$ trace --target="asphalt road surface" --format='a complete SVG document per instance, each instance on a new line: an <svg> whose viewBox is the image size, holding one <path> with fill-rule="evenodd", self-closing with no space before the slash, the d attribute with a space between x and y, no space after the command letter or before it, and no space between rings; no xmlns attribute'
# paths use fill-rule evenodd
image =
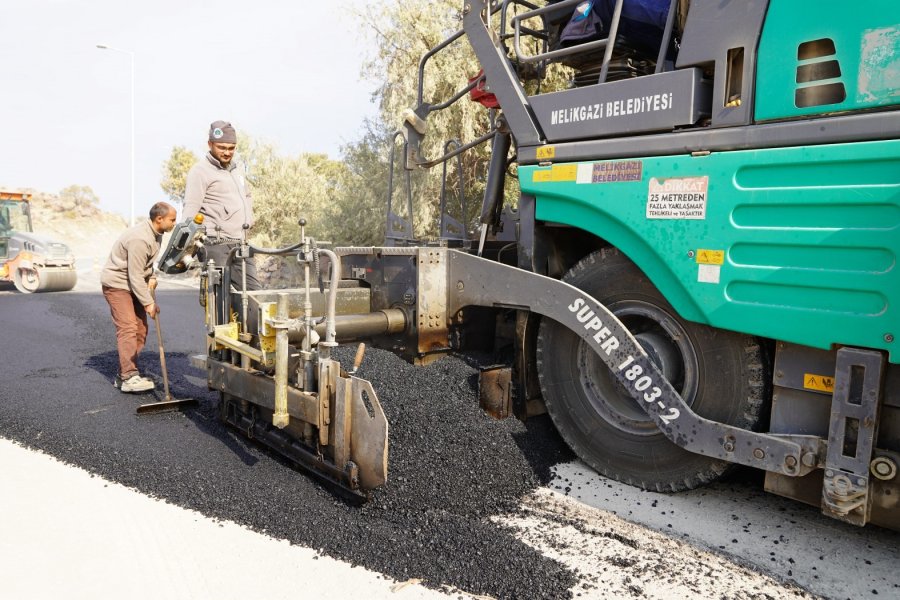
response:
<svg viewBox="0 0 900 600"><path fill-rule="evenodd" d="M498 598L643 597L773 598L822 596L831 598L900 597L900 534L876 528L857 529L825 518L814 508L762 493L759 475L745 469L715 485L676 496L643 492L603 479L573 459L545 418L524 425L513 421L495 422L473 407L472 367L456 357L416 369L385 353L369 353L361 375L372 380L392 424L390 481L365 508L348 506L273 455L220 424L216 418L216 395L206 390L203 374L189 367L188 356L203 349L201 314L195 290L172 284L162 284L159 294L173 397L200 399L200 407L186 412L137 418L133 409L153 396L124 396L110 385L117 366L113 330L105 303L89 273L74 292L25 296L0 288L0 365L0 436L172 505L194 510L212 519L239 524L260 533L384 575L391 581L417 581L430 588ZM142 359L144 372L161 381L152 326ZM26 522L38 515L9 516Z"/></svg>

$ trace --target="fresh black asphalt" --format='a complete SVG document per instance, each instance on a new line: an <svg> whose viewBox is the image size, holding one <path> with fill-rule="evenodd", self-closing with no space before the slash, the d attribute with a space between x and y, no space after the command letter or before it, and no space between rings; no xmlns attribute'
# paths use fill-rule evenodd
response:
<svg viewBox="0 0 900 600"><path fill-rule="evenodd" d="M188 366L188 355L203 351L202 311L193 290L160 291L161 320L173 397L199 399L200 407L185 412L136 417L135 407L154 398L120 394L111 383L117 367L113 328L105 301L99 293L0 294L0 365L0 435L142 492L217 519L229 520L401 580L416 578L431 587L446 586L499 598L567 598L576 576L523 543L488 517L515 511L521 496L548 479L551 465L572 458L546 418L531 419L526 426L513 419L498 422L479 411L476 394L476 369L453 356L426 367L413 367L388 353L370 349L358 375L372 381L390 423L389 481L365 507L351 506L311 479L217 421L217 395L204 387L203 373ZM144 373L161 381L153 323L141 360ZM337 356L348 362L352 348Z"/></svg>

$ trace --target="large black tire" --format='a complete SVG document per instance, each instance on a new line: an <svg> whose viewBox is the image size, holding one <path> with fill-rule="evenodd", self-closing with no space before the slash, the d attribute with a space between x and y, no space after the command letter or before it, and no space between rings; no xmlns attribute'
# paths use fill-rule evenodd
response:
<svg viewBox="0 0 900 600"><path fill-rule="evenodd" d="M538 332L537 359L540 382L547 409L560 434L580 458L604 476L648 490L675 491L694 488L718 478L728 470L729 463L688 452L667 440L639 405L627 394L596 354L575 333L555 321L544 318ZM764 386L764 370L760 347L755 338L682 320L637 266L612 247L587 255L567 273L563 280L585 291L609 308L634 335L695 413L712 420L753 430L760 418Z"/></svg>

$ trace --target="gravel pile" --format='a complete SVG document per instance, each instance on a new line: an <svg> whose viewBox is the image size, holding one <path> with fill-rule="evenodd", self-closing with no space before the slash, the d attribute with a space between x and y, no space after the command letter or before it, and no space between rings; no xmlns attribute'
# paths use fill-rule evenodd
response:
<svg viewBox="0 0 900 600"><path fill-rule="evenodd" d="M544 416L524 425L514 419L495 421L478 408L476 389L477 368L454 356L427 367L412 367L388 352L369 350L358 376L371 380L390 422L389 482L363 507L350 506L306 476L217 421L217 397L206 390L184 353L167 353L173 397L201 399L200 409L136 418L133 407L153 398L122 397L108 384L117 367L111 328L99 307L89 305L87 298L69 295L43 300L51 305L42 326L70 338L44 346L42 360L33 362L32 370L0 381L0 434L144 492L213 517L230 520L402 580L417 578L430 587L449 587L498 598L568 598L576 575L517 539L508 528L491 521L489 517L516 511L521 497L549 478L550 466L572 457ZM155 352L146 350L142 356L147 373L158 375ZM338 358L349 363L353 349L339 349ZM186 305L195 304L194 294L184 294ZM12 343L0 332L0 346Z"/></svg>
<svg viewBox="0 0 900 600"><path fill-rule="evenodd" d="M500 598L521 597L547 598L566 597L575 580L570 574L526 546L487 519L493 515L516 511L522 496L549 478L550 467L569 453L545 419L533 419L527 427L513 419L498 422L480 411L477 400L477 369L452 356L424 368L413 367L384 352L370 351L359 375L372 380L390 423L389 481L360 512L367 518L386 520L406 530L414 552L391 558L404 564L405 574L426 556L440 559L430 569L437 568L441 579L463 589ZM459 561L443 562L444 557L461 557ZM339 358L345 361L353 359L349 352Z"/></svg>

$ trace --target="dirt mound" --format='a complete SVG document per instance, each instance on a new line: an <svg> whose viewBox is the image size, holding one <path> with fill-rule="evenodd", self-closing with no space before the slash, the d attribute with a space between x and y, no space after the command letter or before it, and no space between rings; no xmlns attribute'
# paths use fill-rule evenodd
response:
<svg viewBox="0 0 900 600"><path fill-rule="evenodd" d="M78 259L105 260L113 243L128 225L125 219L119 215L103 211L93 203L81 203L71 200L63 200L59 195L25 189L20 191L32 193L31 209L34 232L67 244Z"/></svg>

